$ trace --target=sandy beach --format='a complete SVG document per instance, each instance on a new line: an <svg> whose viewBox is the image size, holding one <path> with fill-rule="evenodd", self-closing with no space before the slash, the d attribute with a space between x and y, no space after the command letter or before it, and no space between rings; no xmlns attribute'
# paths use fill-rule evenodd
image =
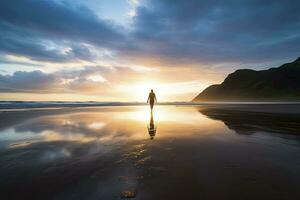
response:
<svg viewBox="0 0 300 200"><path fill-rule="evenodd" d="M276 110L281 111L282 106L273 105L269 107L253 106L253 110L247 110L242 106L232 105L228 106L212 105L183 106L165 105L156 107L151 118L148 106L110 106L29 110L15 110L0 112L1 121L0 126L0 182L1 196L5 199L115 199L119 199L126 194L133 195L135 199L253 199L263 198L272 199L298 199L300 195L299 190L300 162L299 158L300 148L300 140L298 132L300 125L300 117L295 111L300 107L296 105L288 105L292 112L277 113ZM149 132L149 126L155 127L155 132Z"/></svg>

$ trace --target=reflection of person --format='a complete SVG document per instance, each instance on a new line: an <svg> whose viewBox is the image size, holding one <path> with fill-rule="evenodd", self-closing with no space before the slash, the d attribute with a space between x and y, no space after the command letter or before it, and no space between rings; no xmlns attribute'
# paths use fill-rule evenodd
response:
<svg viewBox="0 0 300 200"><path fill-rule="evenodd" d="M148 128L148 130L151 140L155 138L154 137L156 133L156 125L154 123L153 116L153 112L151 111L150 123L149 124L147 128Z"/></svg>
<svg viewBox="0 0 300 200"><path fill-rule="evenodd" d="M151 89L151 93L150 91L148 98L147 103L150 103L151 111L153 109L154 103L157 103L157 101L155 93L154 94L153 89Z"/></svg>

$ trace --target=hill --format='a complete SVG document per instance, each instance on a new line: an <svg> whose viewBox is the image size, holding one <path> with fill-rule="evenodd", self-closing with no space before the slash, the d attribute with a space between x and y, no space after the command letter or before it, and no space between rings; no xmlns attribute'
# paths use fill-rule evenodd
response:
<svg viewBox="0 0 300 200"><path fill-rule="evenodd" d="M220 84L210 86L204 90L191 101L197 102L206 101L300 101L300 57L293 62L284 64L281 66L276 68L272 68L265 70L258 71L247 69L240 69L228 75L224 81Z"/></svg>

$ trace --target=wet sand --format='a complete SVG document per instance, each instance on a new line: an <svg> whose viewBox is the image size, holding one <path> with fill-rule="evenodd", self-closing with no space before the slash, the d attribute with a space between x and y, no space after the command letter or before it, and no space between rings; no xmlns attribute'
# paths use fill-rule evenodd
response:
<svg viewBox="0 0 300 200"><path fill-rule="evenodd" d="M200 105L195 106L157 106L153 113L152 120L148 106L129 106L70 108L0 112L0 194L2 199L120 199L125 190L135 194L135 199L300 199L300 175L300 114L298 105L249 106L245 105ZM155 127L155 132L148 132L151 126Z"/></svg>

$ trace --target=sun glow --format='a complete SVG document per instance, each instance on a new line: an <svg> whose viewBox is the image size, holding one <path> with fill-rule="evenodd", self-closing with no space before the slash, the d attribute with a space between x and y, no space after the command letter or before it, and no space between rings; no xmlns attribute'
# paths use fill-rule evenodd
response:
<svg viewBox="0 0 300 200"><path fill-rule="evenodd" d="M125 99L130 99L130 101L144 102L147 101L148 95L151 89L153 89L156 95L158 102L164 102L185 101L193 98L197 93L198 88L202 88L203 87L202 83L198 81L176 82L164 82L153 80L149 81L135 82L128 84L124 84L117 86L117 90L121 96Z"/></svg>
<svg viewBox="0 0 300 200"><path fill-rule="evenodd" d="M143 83L130 86L134 94L136 100L137 99L139 101L146 101L149 93L152 88L156 94L158 102L159 101L165 101L167 97L168 93L168 88L163 85L163 84L152 82L146 82L148 83Z"/></svg>
<svg viewBox="0 0 300 200"><path fill-rule="evenodd" d="M130 96L130 99L134 99L135 101L142 102L146 102L149 94L150 90L153 89L157 97L158 102L166 101L170 100L168 98L170 94L172 94L173 87L172 89L169 84L158 82L160 81L146 81L148 82L143 82L130 84L126 85L120 85L119 88L120 92L126 92L126 97Z"/></svg>

